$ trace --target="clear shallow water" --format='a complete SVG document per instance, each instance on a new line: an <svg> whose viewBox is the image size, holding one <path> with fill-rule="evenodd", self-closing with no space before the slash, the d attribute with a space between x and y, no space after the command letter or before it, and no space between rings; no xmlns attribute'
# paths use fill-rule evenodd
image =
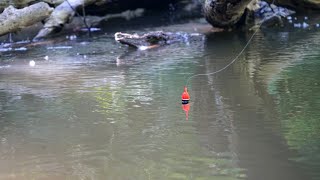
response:
<svg viewBox="0 0 320 180"><path fill-rule="evenodd" d="M29 48L25 51L1 52L0 87L0 179L189 179L213 179L217 180L236 179L268 180L287 179L319 179L319 172L319 104L317 95L319 91L318 68L320 64L318 60L319 32L307 30L291 31L274 31L263 31L258 34L245 52L235 64L221 73L214 76L202 76L192 80L189 87L191 98L189 117L187 121L180 103L180 96L187 77L196 73L212 72L224 66L240 51L251 34L239 33L226 33L208 34L188 43L180 43L148 51L132 51L114 42L112 35L97 35L91 38L81 37L75 40ZM187 26L176 25L160 28L173 31L185 30ZM31 59L37 64L33 67L28 66ZM137 32L145 32L142 28Z"/></svg>

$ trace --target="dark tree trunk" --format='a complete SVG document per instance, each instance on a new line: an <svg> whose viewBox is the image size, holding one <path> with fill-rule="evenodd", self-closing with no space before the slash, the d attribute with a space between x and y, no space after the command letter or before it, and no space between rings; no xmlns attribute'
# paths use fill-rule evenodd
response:
<svg viewBox="0 0 320 180"><path fill-rule="evenodd" d="M242 22L242 18L244 19L245 14L247 5L252 1L250 0L205 0L204 9L204 14L206 19L211 25L215 27L226 28L231 28Z"/></svg>

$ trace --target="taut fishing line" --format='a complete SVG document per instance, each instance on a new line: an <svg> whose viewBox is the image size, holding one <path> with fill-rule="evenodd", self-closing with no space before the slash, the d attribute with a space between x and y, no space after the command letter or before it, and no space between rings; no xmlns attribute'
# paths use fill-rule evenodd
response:
<svg viewBox="0 0 320 180"><path fill-rule="evenodd" d="M252 40L254 36L258 31L257 29L250 38L244 47L237 55L234 59L222 68L216 71L208 73L200 74L196 74L189 77L186 82L185 86L188 87L188 84L191 79L198 76L212 75L220 72L226 69L236 61L242 54L248 46ZM262 22L260 25L261 27Z"/></svg>
<svg viewBox="0 0 320 180"><path fill-rule="evenodd" d="M199 76L211 75L216 74L226 69L235 62L236 62L236 61L242 54L244 52L251 42L253 38L261 27L261 26L263 23L265 19L265 17L260 23L257 28L247 42L241 51L236 55L234 59L222 68L216 71L208 73L200 74L196 74L189 77L186 81L185 87L188 87L188 84L192 78ZM274 4L274 2L276 0L273 0L273 2L270 4ZM273 10L272 6L271 9Z"/></svg>

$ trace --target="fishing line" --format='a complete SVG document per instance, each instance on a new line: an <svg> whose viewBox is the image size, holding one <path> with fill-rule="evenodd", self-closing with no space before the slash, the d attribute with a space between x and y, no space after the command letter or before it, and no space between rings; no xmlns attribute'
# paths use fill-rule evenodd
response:
<svg viewBox="0 0 320 180"><path fill-rule="evenodd" d="M189 77L186 81L185 87L188 87L189 81L193 78L199 76L211 75L216 74L226 69L234 63L243 53L249 45L251 42L253 38L260 29L265 19L265 17L260 23L257 28L247 42L241 51L236 55L234 59L222 68L216 71L208 73L198 74L193 75ZM271 8L273 12L273 8L271 6L272 3L273 5L275 0L273 0L273 2L269 5Z"/></svg>
<svg viewBox="0 0 320 180"><path fill-rule="evenodd" d="M86 17L85 6L83 2L82 7L82 15L80 15L76 9L70 4L69 0L65 0L69 6L74 12L76 14L80 17L82 17L83 22L88 32L88 35L91 36L91 24L90 27L87 23Z"/></svg>

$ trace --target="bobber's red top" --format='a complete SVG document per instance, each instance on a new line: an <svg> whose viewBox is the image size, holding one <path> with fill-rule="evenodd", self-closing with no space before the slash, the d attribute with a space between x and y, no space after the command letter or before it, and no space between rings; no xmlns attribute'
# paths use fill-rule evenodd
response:
<svg viewBox="0 0 320 180"><path fill-rule="evenodd" d="M190 99L190 97L187 90L187 88L185 85L184 89L184 93L183 91L181 98L182 96L182 101L189 101Z"/></svg>

